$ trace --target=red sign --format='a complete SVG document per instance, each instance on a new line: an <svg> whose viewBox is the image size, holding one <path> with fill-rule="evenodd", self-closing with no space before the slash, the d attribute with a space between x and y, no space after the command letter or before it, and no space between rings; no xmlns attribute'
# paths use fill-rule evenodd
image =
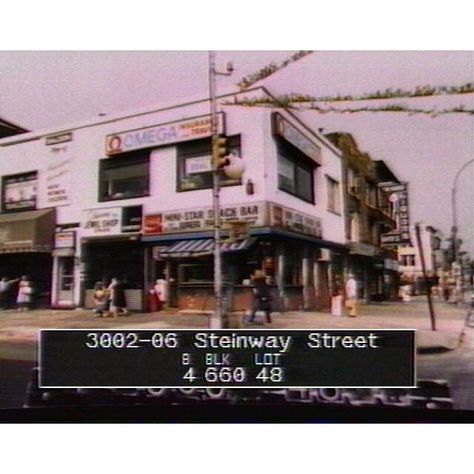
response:
<svg viewBox="0 0 474 474"><path fill-rule="evenodd" d="M156 214L154 215L147 215L143 217L142 228L142 233L145 235L159 234L162 233L162 214Z"/></svg>

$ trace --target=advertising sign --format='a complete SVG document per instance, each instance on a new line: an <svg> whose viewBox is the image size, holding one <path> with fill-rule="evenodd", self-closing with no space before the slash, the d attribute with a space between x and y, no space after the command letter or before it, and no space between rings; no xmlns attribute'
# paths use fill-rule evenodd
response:
<svg viewBox="0 0 474 474"><path fill-rule="evenodd" d="M156 147L174 143L198 139L212 136L212 132L210 115L205 115L178 121L161 124L155 126L111 134L106 136L105 148L108 156L140 149ZM219 113L217 127L218 133L224 133L224 117L223 113Z"/></svg>
<svg viewBox="0 0 474 474"><path fill-rule="evenodd" d="M12 176L6 176L2 178L2 208L3 212L12 212L36 209L37 203L37 185L38 181L37 176L37 172L24 173Z"/></svg>
<svg viewBox="0 0 474 474"><path fill-rule="evenodd" d="M70 204L71 171L72 163L72 159L67 153L67 147L65 146L59 149L51 148L51 153L46 160L43 168L39 173L38 196L39 202L41 207L56 207Z"/></svg>
<svg viewBox="0 0 474 474"><path fill-rule="evenodd" d="M314 236L320 238L322 237L322 227L321 220L303 213L281 206L273 204L270 204L270 224L272 227L276 227L300 233Z"/></svg>
<svg viewBox="0 0 474 474"><path fill-rule="evenodd" d="M69 231L67 232L56 232L55 235L55 246L54 244L55 249L64 248L74 248L75 246L75 232Z"/></svg>
<svg viewBox="0 0 474 474"><path fill-rule="evenodd" d="M212 208L207 207L205 208L200 208L174 211L145 216L143 224L143 234L146 235L166 233L181 232L212 230L214 225L214 212ZM246 222L253 226L262 226L265 222L265 203L253 203L251 204L244 204L222 207L221 212L222 223L235 221Z"/></svg>
<svg viewBox="0 0 474 474"><path fill-rule="evenodd" d="M318 163L321 164L321 149L310 140L301 132L289 122L279 113L273 113L273 133L282 137L306 155Z"/></svg>
<svg viewBox="0 0 474 474"><path fill-rule="evenodd" d="M45 138L45 145L50 146L58 144L67 142L72 141L73 137L73 136L72 132L65 132L63 133L49 136Z"/></svg>
<svg viewBox="0 0 474 474"><path fill-rule="evenodd" d="M109 208L88 210L84 210L82 216L82 236L87 237L95 237L119 234L121 233L121 221L122 209L119 207L115 208Z"/></svg>
<svg viewBox="0 0 474 474"><path fill-rule="evenodd" d="M408 196L408 183L389 183L381 183L378 185L382 192L388 194L388 200L390 204L391 217L396 223L396 231L381 236L381 243L385 246L395 246L399 244L410 244L410 230Z"/></svg>
<svg viewBox="0 0 474 474"><path fill-rule="evenodd" d="M321 220L303 213L281 206L265 202L244 204L222 207L221 216L224 228L229 228L234 222L246 223L251 227L271 226L321 238L322 234L322 227ZM214 215L212 207L173 211L144 216L143 220L142 233L148 235L167 233L202 231L212 230L214 225Z"/></svg>

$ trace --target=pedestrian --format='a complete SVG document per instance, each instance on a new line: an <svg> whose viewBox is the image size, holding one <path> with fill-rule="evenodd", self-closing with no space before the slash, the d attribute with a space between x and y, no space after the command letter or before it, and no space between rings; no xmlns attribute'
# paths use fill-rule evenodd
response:
<svg viewBox="0 0 474 474"><path fill-rule="evenodd" d="M113 317L124 316L128 316L129 314L126 305L125 291L124 290L123 283L117 278L112 278L112 281L108 288L110 295L110 311Z"/></svg>
<svg viewBox="0 0 474 474"><path fill-rule="evenodd" d="M96 317L109 317L110 299L110 295L103 282L96 282L94 288L93 298L94 306L93 312Z"/></svg>
<svg viewBox="0 0 474 474"><path fill-rule="evenodd" d="M410 292L411 288L411 286L407 284L403 284L405 285L401 285L399 291L399 295L403 302L405 303L409 303L411 300Z"/></svg>
<svg viewBox="0 0 474 474"><path fill-rule="evenodd" d="M4 310L9 308L10 306L10 301L11 285L16 282L20 280L18 279L8 280L8 278L4 277L2 277L0 281L0 310Z"/></svg>
<svg viewBox="0 0 474 474"><path fill-rule="evenodd" d="M270 302L271 298L270 293L270 288L267 283L264 273L260 270L256 270L254 274L253 279L251 276L252 286L253 286L252 293L253 294L252 311L248 322L253 322L257 311L261 311L264 312L267 324L272 322L270 314L271 312L271 307Z"/></svg>
<svg viewBox="0 0 474 474"><path fill-rule="evenodd" d="M31 309L33 305L33 296L35 291L31 282L28 276L24 275L20 278L18 289L17 297L16 301L17 305L17 309L20 311L27 310Z"/></svg>
<svg viewBox="0 0 474 474"><path fill-rule="evenodd" d="M353 274L349 274L348 279L345 286L346 300L346 308L348 311L348 317L357 317L357 282L355 279Z"/></svg>
<svg viewBox="0 0 474 474"><path fill-rule="evenodd" d="M340 283L337 280L335 284L334 283L333 295L331 299L331 315L336 316L342 316L342 299L343 301L342 291Z"/></svg>

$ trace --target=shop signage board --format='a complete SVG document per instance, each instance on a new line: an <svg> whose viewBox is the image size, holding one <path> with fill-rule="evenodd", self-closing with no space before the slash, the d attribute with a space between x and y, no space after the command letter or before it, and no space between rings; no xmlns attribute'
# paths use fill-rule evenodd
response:
<svg viewBox="0 0 474 474"><path fill-rule="evenodd" d="M118 207L114 208L106 208L100 209L84 210L82 216L82 237L96 237L113 235L121 233L121 226L122 208Z"/></svg>
<svg viewBox="0 0 474 474"><path fill-rule="evenodd" d="M37 193L38 183L37 172L36 172L25 173L9 176L4 176L2 179L2 208L3 212L12 212L37 209Z"/></svg>
<svg viewBox="0 0 474 474"><path fill-rule="evenodd" d="M221 207L221 215L224 228L226 228L226 222L230 223L234 222L245 223L252 227L270 226L322 238L322 231L321 220L295 210L271 203L263 202L256 203L242 204ZM146 235L212 230L214 225L213 208L207 207L159 213L143 216L142 233Z"/></svg>
<svg viewBox="0 0 474 474"><path fill-rule="evenodd" d="M270 203L270 226L284 229L321 238L322 236L322 227L321 220L303 213L278 205Z"/></svg>
<svg viewBox="0 0 474 474"><path fill-rule="evenodd" d="M73 136L72 132L66 132L58 134L49 136L45 138L45 142L46 146L50 146L72 141L73 137Z"/></svg>
<svg viewBox="0 0 474 474"><path fill-rule="evenodd" d="M71 231L66 231L68 232L56 232L55 234L55 239L54 237L55 246L54 244L55 249L70 248L74 248L75 246L75 232Z"/></svg>
<svg viewBox="0 0 474 474"><path fill-rule="evenodd" d="M45 161L44 168L39 172L38 195L39 207L54 207L68 205L70 204L71 175L72 165L72 159L68 152L67 147L65 146L58 150L54 148L50 148L51 152Z"/></svg>
<svg viewBox="0 0 474 474"><path fill-rule="evenodd" d="M159 214L149 215L145 216L143 222L143 234L148 235L166 233L199 231L212 230L214 225L214 213L213 209L209 207L200 208L172 211ZM247 222L253 226L263 226L265 222L265 207L264 203L253 203L249 204L242 204L231 206L225 206L221 208L221 216L223 223L233 221Z"/></svg>
<svg viewBox="0 0 474 474"><path fill-rule="evenodd" d="M165 123L149 127L119 132L107 135L105 144L106 154L110 156L135 150L156 147L176 143L208 137L212 136L211 119L210 114L177 121ZM217 116L218 119L217 128L218 133L225 133L224 114L220 112Z"/></svg>
<svg viewBox="0 0 474 474"><path fill-rule="evenodd" d="M402 244L410 244L410 229L408 195L408 183L397 183L385 182L378 185L382 192L388 194L388 199L390 203L392 219L396 222L396 231L381 236L381 243L385 246L390 246Z"/></svg>
<svg viewBox="0 0 474 474"><path fill-rule="evenodd" d="M304 135L304 134L288 121L279 113L275 112L273 115L273 133L280 136L297 148L303 153L321 165L321 148L316 145Z"/></svg>

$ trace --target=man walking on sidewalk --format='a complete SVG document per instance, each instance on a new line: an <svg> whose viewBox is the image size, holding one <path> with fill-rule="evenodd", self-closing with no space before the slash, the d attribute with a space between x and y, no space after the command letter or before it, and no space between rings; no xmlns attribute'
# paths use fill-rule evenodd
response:
<svg viewBox="0 0 474 474"><path fill-rule="evenodd" d="M348 311L348 316L353 317L357 317L357 310L356 306L357 300L357 282L355 279L353 274L349 274L348 279L345 286L346 300L346 308Z"/></svg>

